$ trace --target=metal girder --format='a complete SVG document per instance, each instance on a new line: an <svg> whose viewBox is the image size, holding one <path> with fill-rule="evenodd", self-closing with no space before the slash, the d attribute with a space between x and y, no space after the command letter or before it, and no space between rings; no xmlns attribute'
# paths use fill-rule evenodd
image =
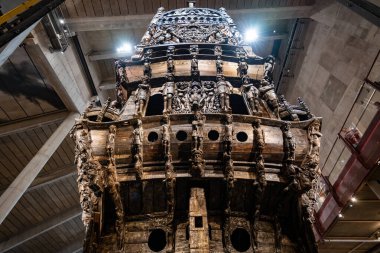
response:
<svg viewBox="0 0 380 253"><path fill-rule="evenodd" d="M9 29L4 33L0 37L0 47L1 47L10 41L19 34L25 30L39 20L53 9L60 5L65 0L41 0L40 2L34 5L19 15L18 15L16 19L9 24Z"/></svg>
<svg viewBox="0 0 380 253"><path fill-rule="evenodd" d="M57 215L56 215L48 220L34 226L12 237L8 240L1 243L0 246L0 253L2 253L12 249L27 241L28 241L50 230L68 221L81 215L82 211L79 206L74 208L73 208Z"/></svg>

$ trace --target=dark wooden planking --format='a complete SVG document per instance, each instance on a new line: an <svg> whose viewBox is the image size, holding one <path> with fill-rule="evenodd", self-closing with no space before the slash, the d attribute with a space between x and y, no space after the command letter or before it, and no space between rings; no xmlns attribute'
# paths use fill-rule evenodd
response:
<svg viewBox="0 0 380 253"><path fill-rule="evenodd" d="M165 8L165 10L168 10L169 6L169 5L168 1L170 0L160 0L161 6Z"/></svg>
<svg viewBox="0 0 380 253"><path fill-rule="evenodd" d="M156 13L158 9L159 8L161 7L161 3L160 0L150 0L152 4L153 12L154 13Z"/></svg>
<svg viewBox="0 0 380 253"><path fill-rule="evenodd" d="M19 140L17 142L9 136L5 136L2 141L6 141L8 149L15 155L22 165L23 165L21 169L23 169L29 162L33 156L31 153L30 156L28 156L27 151L27 149L23 143Z"/></svg>
<svg viewBox="0 0 380 253"><path fill-rule="evenodd" d="M0 139L0 146L6 147L5 148L1 150L3 158L5 158L3 162L8 161L8 165L11 165L10 168L8 166L7 168L10 169L11 173L16 176L21 170L24 166L23 165L14 155L9 149L7 145L4 143L2 139Z"/></svg>
<svg viewBox="0 0 380 253"><path fill-rule="evenodd" d="M128 15L128 9L127 0L118 0L119 4L120 11L121 15Z"/></svg>
<svg viewBox="0 0 380 253"><path fill-rule="evenodd" d="M75 6L73 0L66 0L65 3L67 10L69 14L69 17L72 18L78 17L78 14Z"/></svg>
<svg viewBox="0 0 380 253"><path fill-rule="evenodd" d="M62 3L59 7L61 9L62 13L65 18L69 18L69 13L65 4L66 3Z"/></svg>
<svg viewBox="0 0 380 253"><path fill-rule="evenodd" d="M121 15L119 4L119 1L117 0L110 0L111 11L113 16L117 16Z"/></svg>
<svg viewBox="0 0 380 253"><path fill-rule="evenodd" d="M223 0L215 0L215 7L218 8L223 7Z"/></svg>
<svg viewBox="0 0 380 253"><path fill-rule="evenodd" d="M196 7L206 8L207 6L207 0L198 0L196 3Z"/></svg>
<svg viewBox="0 0 380 253"><path fill-rule="evenodd" d="M28 116L23 110L23 108L19 105L14 97L2 91L0 91L0 97L1 105L0 105L3 111L6 111L8 116L10 120L14 120L24 118Z"/></svg>
<svg viewBox="0 0 380 253"><path fill-rule="evenodd" d="M57 214L60 212L57 210L64 210L64 207L62 203L58 198L59 197L55 195L49 185L48 184L45 188L44 186L40 193L43 194L44 198L50 201L51 201L52 209L52 210L56 211L53 213ZM53 203L54 205L54 206L52 205Z"/></svg>
<svg viewBox="0 0 380 253"><path fill-rule="evenodd" d="M137 13L136 6L136 0L127 0L128 12L129 15L135 15Z"/></svg>
<svg viewBox="0 0 380 253"><path fill-rule="evenodd" d="M77 13L79 17L86 17L87 15L84 5L82 0L73 0L73 3L76 9Z"/></svg>
<svg viewBox="0 0 380 253"><path fill-rule="evenodd" d="M146 13L146 11L144 7L145 4L144 1L141 1L137 0L136 3L136 13L138 14L142 14Z"/></svg>
<svg viewBox="0 0 380 253"><path fill-rule="evenodd" d="M146 14L156 13L155 12L157 11L153 9L153 5L151 0L147 0L145 1L144 2L144 6Z"/></svg>
<svg viewBox="0 0 380 253"><path fill-rule="evenodd" d="M112 12L110 2L110 0L101 0L101 4L103 9L104 16L112 16Z"/></svg>
<svg viewBox="0 0 380 253"><path fill-rule="evenodd" d="M101 0L92 0L93 9L95 14L95 16L104 16L103 8L102 7Z"/></svg>
<svg viewBox="0 0 380 253"><path fill-rule="evenodd" d="M51 184L50 187L50 188L52 191L57 197L61 202L64 207L64 209L68 209L72 206L71 205L67 199L67 192L61 190L58 186L60 183L56 182L58 183Z"/></svg>
<svg viewBox="0 0 380 253"><path fill-rule="evenodd" d="M168 10L176 9L177 7L176 0L168 0Z"/></svg>
<svg viewBox="0 0 380 253"><path fill-rule="evenodd" d="M94 17L95 15L94 9L93 8L92 1L90 0L82 0L83 4L86 14L87 17Z"/></svg>

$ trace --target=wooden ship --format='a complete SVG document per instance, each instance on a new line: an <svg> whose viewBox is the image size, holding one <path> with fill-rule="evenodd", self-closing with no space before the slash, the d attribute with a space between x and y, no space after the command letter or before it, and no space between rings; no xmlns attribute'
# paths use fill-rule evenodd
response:
<svg viewBox="0 0 380 253"><path fill-rule="evenodd" d="M76 145L76 161L78 172L78 184L85 228L84 252L213 252L308 253L317 252L312 227L316 187L319 177L319 156L321 119L311 114L306 104L300 98L298 106L289 104L283 96L277 97L274 91L273 78L274 57L270 56L263 58L255 55L250 47L245 45L236 26L223 7L219 9L195 8L191 2L188 8L166 11L162 8L158 9L134 54L130 59L120 59L115 62L117 99L99 106L94 101L76 122L72 132Z"/></svg>

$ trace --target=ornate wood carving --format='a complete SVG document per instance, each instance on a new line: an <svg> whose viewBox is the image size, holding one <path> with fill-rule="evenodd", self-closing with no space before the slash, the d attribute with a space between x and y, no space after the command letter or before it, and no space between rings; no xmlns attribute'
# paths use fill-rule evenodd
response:
<svg viewBox="0 0 380 253"><path fill-rule="evenodd" d="M101 106L95 101L87 108L73 130L76 147L75 160L78 170L78 185L86 232L84 252L277 252L292 252L315 253L310 225L319 177L320 119L313 116L303 100L299 99L297 105L289 104L284 97L277 97L274 88L273 71L275 60L272 56L262 58L254 54L249 46L243 45L241 35L223 7L218 10L191 7L172 11L158 10L131 59L119 59L115 63L117 99ZM157 97L149 98L162 93L163 105L159 104ZM152 241L162 243L153 246Z"/></svg>
<svg viewBox="0 0 380 253"><path fill-rule="evenodd" d="M206 118L200 111L195 111L194 116L192 123L192 148L191 152L192 156L191 161L191 168L190 172L193 177L200 177L204 176L205 162L204 163L203 152L203 131Z"/></svg>
<svg viewBox="0 0 380 253"><path fill-rule="evenodd" d="M143 136L144 136L143 132L142 123L141 119L137 119L136 124L134 127L133 134L132 139L133 137L132 152L134 164L134 168L136 173L136 179L140 181L143 177Z"/></svg>

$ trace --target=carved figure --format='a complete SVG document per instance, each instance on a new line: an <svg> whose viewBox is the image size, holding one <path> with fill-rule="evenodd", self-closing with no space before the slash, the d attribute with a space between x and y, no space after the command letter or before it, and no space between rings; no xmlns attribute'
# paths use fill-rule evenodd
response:
<svg viewBox="0 0 380 253"><path fill-rule="evenodd" d="M135 166L134 166L136 173L136 178L140 181L143 177L143 151L142 147L143 143L143 134L142 121L139 119L137 119L136 125L133 131L133 148L132 146L133 155Z"/></svg>
<svg viewBox="0 0 380 253"><path fill-rule="evenodd" d="M173 73L175 71L175 67L173 58L170 56L169 56L167 60L167 69L168 73Z"/></svg>
<svg viewBox="0 0 380 253"><path fill-rule="evenodd" d="M223 74L223 62L220 56L218 56L216 62L216 71L217 75L220 74L220 75Z"/></svg>
<svg viewBox="0 0 380 253"><path fill-rule="evenodd" d="M117 71L116 72L116 80L118 84L126 83L129 82L128 79L126 71L126 67L125 62L124 62L120 60L118 61L115 62L115 63Z"/></svg>
<svg viewBox="0 0 380 253"><path fill-rule="evenodd" d="M256 113L260 112L259 92L259 90L251 83L249 83L249 79L248 78L244 78L243 84L242 87L247 101L249 106L252 113Z"/></svg>
<svg viewBox="0 0 380 253"><path fill-rule="evenodd" d="M214 54L218 56L222 55L222 50L221 46L215 46L214 50Z"/></svg>
<svg viewBox="0 0 380 253"><path fill-rule="evenodd" d="M175 51L175 47L173 46L168 46L167 49L167 56L169 57L173 56Z"/></svg>
<svg viewBox="0 0 380 253"><path fill-rule="evenodd" d="M202 92L202 89L200 83L196 81L192 81L191 86L189 97L189 101L193 110L198 110L198 109L203 107L206 94Z"/></svg>
<svg viewBox="0 0 380 253"><path fill-rule="evenodd" d="M259 89L260 95L267 103L273 111L274 114L276 118L279 118L279 105L277 96L275 93L274 89L274 85L268 82L267 80L263 79L262 81L261 79L261 84Z"/></svg>
<svg viewBox="0 0 380 253"><path fill-rule="evenodd" d="M231 93L233 87L232 86L228 81L225 81L223 76L217 76L217 90L221 107L222 111L230 111L231 109L230 105L229 96Z"/></svg>
<svg viewBox="0 0 380 253"><path fill-rule="evenodd" d="M248 69L248 65L246 61L244 60L246 59L243 59L239 61L239 64L237 70L237 74L241 76L241 77L247 75Z"/></svg>
<svg viewBox="0 0 380 253"><path fill-rule="evenodd" d="M194 115L194 119L192 122L192 126L193 130L192 131L193 145L193 149L200 150L204 149L203 148L203 129L205 118L201 113L200 111L196 111Z"/></svg>
<svg viewBox="0 0 380 253"><path fill-rule="evenodd" d="M199 76L198 61L195 54L194 56L193 54L193 57L191 61L191 70L192 76Z"/></svg>
<svg viewBox="0 0 380 253"><path fill-rule="evenodd" d="M189 88L189 83L187 82L178 82L176 86L177 90L177 107L177 111L186 111L190 109L189 100L189 96L188 92Z"/></svg>
<svg viewBox="0 0 380 253"><path fill-rule="evenodd" d="M275 59L272 55L268 56L265 63L264 64L264 79L270 82L273 80L273 71L274 67Z"/></svg>
<svg viewBox="0 0 380 253"><path fill-rule="evenodd" d="M215 102L215 83L210 81L206 81L204 82L203 83L203 91L205 94L204 111L209 111L218 109L217 108Z"/></svg>
<svg viewBox="0 0 380 253"><path fill-rule="evenodd" d="M151 77L151 70L152 72L150 64L149 59L145 59L144 63L143 74L145 77L150 79Z"/></svg>
<svg viewBox="0 0 380 253"><path fill-rule="evenodd" d="M137 90L136 90L135 109L135 115L142 116L144 108L145 108L146 104L149 94L150 86L147 82L147 79L145 78L144 77L142 83L140 83Z"/></svg>
<svg viewBox="0 0 380 253"><path fill-rule="evenodd" d="M164 114L169 113L172 111L172 102L174 94L175 88L174 76L171 74L166 75L167 81L163 86L161 90L164 98L164 110L163 112Z"/></svg>
<svg viewBox="0 0 380 253"><path fill-rule="evenodd" d="M169 118L168 116L164 116L162 119L163 124L162 127L162 143L164 151L164 153L165 157L169 155L170 149L170 125Z"/></svg>
<svg viewBox="0 0 380 253"><path fill-rule="evenodd" d="M115 138L117 129L115 125L111 125L109 129L109 133L108 135L106 147L109 158L109 164L105 172L104 178L105 186L108 189L114 203L116 215L116 222L115 226L117 235L118 247L121 250L124 240L124 211L123 206L120 195L120 185L117 179L116 167L114 155L115 145Z"/></svg>
<svg viewBox="0 0 380 253"><path fill-rule="evenodd" d="M280 95L280 97L279 98L282 104L282 105L293 121L299 121L299 117L298 116L295 112L295 110L293 110L292 106L288 103L284 96L285 95Z"/></svg>

